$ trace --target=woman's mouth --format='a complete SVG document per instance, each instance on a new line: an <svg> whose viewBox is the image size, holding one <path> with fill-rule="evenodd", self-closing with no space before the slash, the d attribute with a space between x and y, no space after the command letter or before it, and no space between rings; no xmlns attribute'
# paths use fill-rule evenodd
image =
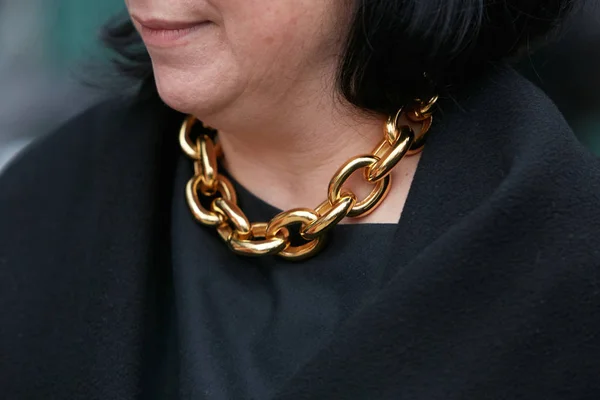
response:
<svg viewBox="0 0 600 400"><path fill-rule="evenodd" d="M132 18L138 27L139 32L144 42L147 46L158 47L169 47L186 44L184 39L201 28L210 24L210 21L195 21L191 22L179 21L173 21L157 19L142 19L132 15Z"/></svg>

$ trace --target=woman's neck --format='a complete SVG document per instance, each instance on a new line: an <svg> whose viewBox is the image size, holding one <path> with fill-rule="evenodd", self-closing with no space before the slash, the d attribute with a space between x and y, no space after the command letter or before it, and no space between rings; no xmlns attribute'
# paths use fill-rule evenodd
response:
<svg viewBox="0 0 600 400"><path fill-rule="evenodd" d="M355 156L370 154L383 138L383 129L387 116L362 113L349 104L344 104L333 95L335 87L329 87L334 80L332 74L323 73L323 79L296 78L304 83L300 87L279 95L269 94L241 102L240 106L218 115L206 116L202 120L219 130L219 137L225 156L225 166L228 172L239 183L259 198L279 209L286 210L299 207L315 208L326 199L329 182L339 168ZM392 186L387 198L370 216L345 222L395 223L399 220L419 159L419 155L403 159L392 172ZM365 198L373 188L358 171L349 179L348 184L359 199Z"/></svg>
<svg viewBox="0 0 600 400"><path fill-rule="evenodd" d="M374 117L345 112L341 106L328 108L316 106L313 112L301 114L297 112L287 118L280 114L280 119L274 118L260 128L220 131L219 137L225 156L225 166L229 174L255 195L271 205L284 210L300 207L314 208L326 199L328 185L335 172L351 158L359 155L370 154L383 138L384 117ZM400 217L419 159L418 155L403 159L392 172L392 186L387 199L368 217L344 222L396 223ZM361 173L355 173L349 181L349 185L359 198L364 198L371 190L373 186L365 181Z"/></svg>

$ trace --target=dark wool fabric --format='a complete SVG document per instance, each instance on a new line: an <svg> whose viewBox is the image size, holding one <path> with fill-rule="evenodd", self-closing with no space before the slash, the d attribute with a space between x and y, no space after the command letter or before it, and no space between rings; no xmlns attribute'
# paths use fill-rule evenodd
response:
<svg viewBox="0 0 600 400"><path fill-rule="evenodd" d="M314 259L295 264L274 258L247 259L234 256L212 231L194 222L183 197L185 181L192 175L191 163L178 150L177 133L182 117L155 100L117 100L97 106L24 151L0 176L0 383L2 399L423 399L600 399L600 162L578 143L556 108L539 90L508 68L499 68L441 104L399 224L338 226L326 250ZM268 219L277 211L239 186L241 206L254 219Z"/></svg>

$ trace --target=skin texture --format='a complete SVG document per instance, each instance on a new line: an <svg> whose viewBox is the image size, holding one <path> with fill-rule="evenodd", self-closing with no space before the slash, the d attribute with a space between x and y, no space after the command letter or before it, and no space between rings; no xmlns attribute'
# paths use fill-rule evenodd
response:
<svg viewBox="0 0 600 400"><path fill-rule="evenodd" d="M352 17L352 0L125 0L128 10L150 53L158 91L163 101L176 110L194 115L219 131L219 137L226 155L226 169L237 181L263 200L281 209L304 206L314 207L325 199L328 182L337 169L353 156L370 152L382 137L382 127L386 116L366 115L345 102L339 95L335 85L336 73ZM389 197L377 211L367 218L350 222L398 222L419 157L405 159L394 171L395 180ZM153 31L147 26L157 27L157 20L170 23L204 23L182 37L170 42L152 40L168 33ZM349 182L358 196L368 193L372 187L357 176Z"/></svg>

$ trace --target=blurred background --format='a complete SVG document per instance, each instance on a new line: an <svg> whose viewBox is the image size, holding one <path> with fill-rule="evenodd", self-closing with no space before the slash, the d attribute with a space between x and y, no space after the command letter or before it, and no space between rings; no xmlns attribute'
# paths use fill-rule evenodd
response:
<svg viewBox="0 0 600 400"><path fill-rule="evenodd" d="M99 27L110 17L124 9L124 0L0 0L0 168L19 150L37 136L51 131L61 123L108 94L81 83L90 80L89 66L102 62L102 47L97 40Z"/></svg>
<svg viewBox="0 0 600 400"><path fill-rule="evenodd" d="M109 94L84 84L93 75L90 66L102 66L106 58L98 39L99 27L110 17L124 10L124 0L0 0L0 168L18 151L38 136L51 131L64 121ZM593 151L600 155L600 8L597 1L590 1L588 6L573 16L568 28L559 40L550 39L533 54L517 65L521 72L545 90L564 113L580 140Z"/></svg>

